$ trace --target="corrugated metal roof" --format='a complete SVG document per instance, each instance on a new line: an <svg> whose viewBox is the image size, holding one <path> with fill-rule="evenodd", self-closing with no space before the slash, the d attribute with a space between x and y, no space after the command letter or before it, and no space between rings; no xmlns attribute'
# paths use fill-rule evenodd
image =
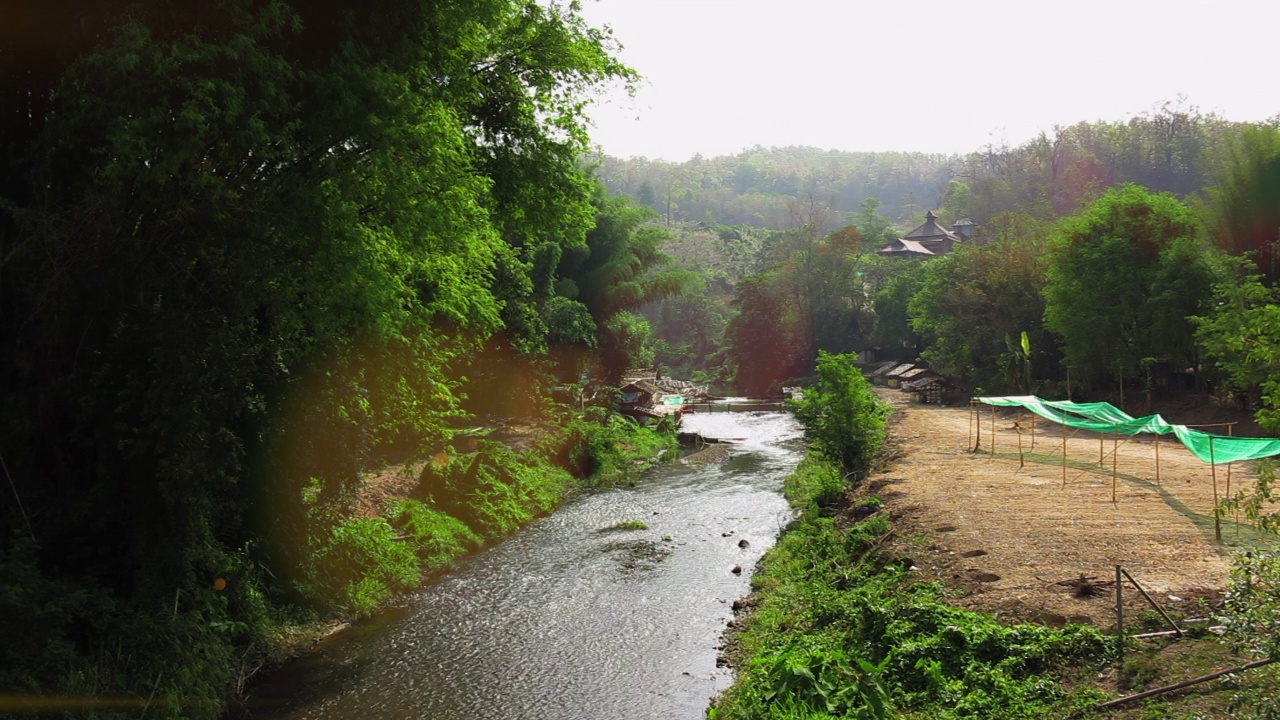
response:
<svg viewBox="0 0 1280 720"><path fill-rule="evenodd" d="M907 371L914 367L914 364L906 363L898 366L886 374L886 377L900 377L902 373Z"/></svg>
<svg viewBox="0 0 1280 720"><path fill-rule="evenodd" d="M888 361L880 364L874 371L870 373L870 376L877 377L883 376L899 364L895 361Z"/></svg>
<svg viewBox="0 0 1280 720"><path fill-rule="evenodd" d="M899 377L903 379L910 379L915 378L922 374L932 372L926 367L915 367L899 374Z"/></svg>

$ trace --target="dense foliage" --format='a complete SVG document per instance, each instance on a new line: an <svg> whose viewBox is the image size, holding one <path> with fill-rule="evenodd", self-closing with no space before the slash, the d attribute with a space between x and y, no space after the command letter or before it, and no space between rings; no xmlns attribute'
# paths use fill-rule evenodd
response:
<svg viewBox="0 0 1280 720"><path fill-rule="evenodd" d="M817 383L805 391L803 398L790 402L796 417L803 425L805 437L811 447L825 458L841 467L845 473L864 478L884 441L886 420L890 409L880 402L852 358L846 355L832 355L822 351L817 362Z"/></svg>
<svg viewBox="0 0 1280 720"><path fill-rule="evenodd" d="M753 580L754 606L734 640L741 661L739 679L712 711L716 720L852 717L873 720L899 716L941 718L1036 718L1064 716L1100 699L1096 690L1066 690L1058 679L1080 665L1106 658L1106 644L1100 632L1080 625L1058 630L1038 625L1007 626L986 615L951 607L938 585L913 581L908 570L881 549L893 528L874 499L862 500L859 514L872 516L848 528L822 510L847 488L838 466L810 455L787 481L788 496L804 511L763 559Z"/></svg>
<svg viewBox="0 0 1280 720"><path fill-rule="evenodd" d="M1039 223L1024 217L1000 216L997 226L1012 225L1018 229L985 245L959 248L954 254L923 265L913 276L921 279L907 307L913 329L924 337L927 348L921 356L940 372L967 379L980 387L1006 387L1028 393L1032 390L1015 353L1025 332L1033 354L1032 370L1040 366L1039 378L1047 377L1046 359L1054 357L1044 350L1054 344L1044 324L1046 259L1043 232Z"/></svg>
<svg viewBox="0 0 1280 720"><path fill-rule="evenodd" d="M1062 222L1053 236L1047 272L1045 319L1047 327L1062 337L1066 363L1086 378L1138 376L1144 364L1153 362L1179 368L1193 365L1196 358L1193 327L1187 319L1202 309L1214 279L1196 235L1196 218L1190 209L1169 195L1153 195L1136 185L1110 190L1084 212Z"/></svg>
<svg viewBox="0 0 1280 720"><path fill-rule="evenodd" d="M0 457L9 497L0 507L0 597L4 642L0 687L49 697L147 697L148 715L215 717L223 698L265 658L274 627L316 605L359 615L455 555L550 508L574 471L616 468L603 449L627 433L567 422L560 444L518 458L493 446L457 451L451 439L475 410L502 412L532 423L547 415L548 345L595 351L633 333L617 314L679 285L644 277L661 259L660 244L625 201L603 198L580 162L588 143L583 107L595 87L636 77L615 59L609 33L586 25L572 4L485 0L460 6L408 0L381 4L222 0L201 5L110 0L94 4L20 2L14 13L31 33L0 38L0 326L6 327L0 356ZM443 487L380 518L345 516L364 469L425 455L451 462ZM585 287L584 305L556 287L559 279ZM604 289L636 287L626 298Z"/></svg>

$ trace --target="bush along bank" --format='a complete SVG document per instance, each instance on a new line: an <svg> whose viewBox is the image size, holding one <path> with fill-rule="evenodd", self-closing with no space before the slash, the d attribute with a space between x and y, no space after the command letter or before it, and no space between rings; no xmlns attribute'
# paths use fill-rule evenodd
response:
<svg viewBox="0 0 1280 720"><path fill-rule="evenodd" d="M374 510L359 511L351 495L328 500L318 486L307 490L305 523L290 524L291 532L282 538L254 538L232 553L209 552L203 576L193 589L169 590L165 602L138 608L106 592L39 573L39 547L29 539L0 556L0 717L57 716L95 718L219 718L249 689L248 684L340 623L370 615L400 592L412 590L462 556L507 535L575 493L633 481L641 471L678 446L673 428L648 429L597 408L546 425L519 451L499 442L460 440L429 454L427 464ZM292 546L297 564L286 563L278 547Z"/></svg>
<svg viewBox="0 0 1280 720"><path fill-rule="evenodd" d="M451 447L436 454L424 464L416 486L404 497L391 499L379 517L343 517L348 508L315 508L315 514L333 516L325 532L311 538L310 562L304 579L306 594L320 599L329 613L354 619L370 614L398 592L419 587L425 575L449 568L460 556L509 535L535 518L548 514L571 493L604 489L629 481L678 447L674 427L645 428L620 415L602 414L592 420L575 419L558 428L547 428L521 453L500 442L479 440L471 452L459 453Z"/></svg>
<svg viewBox="0 0 1280 720"><path fill-rule="evenodd" d="M829 495L841 476L837 465L810 455L787 481L789 499L803 511L764 558L753 580L753 594L727 648L740 673L736 683L710 710L713 720L912 717L929 718L1056 718L1089 707L1106 697L1095 689L1069 690L1059 681L1106 657L1109 645L1097 630L1082 625L1056 629L1030 624L1007 627L986 615L948 606L945 589L935 583L913 582L909 568L880 549L894 529L874 498L856 500L854 494Z"/></svg>
<svg viewBox="0 0 1280 720"><path fill-rule="evenodd" d="M1105 697L1092 688L1071 690L1062 682L1108 655L1108 644L1097 630L1080 625L1057 629L1036 625L1004 626L990 616L949 606L942 585L913 581L909 561L892 557L884 548L894 526L877 499L857 495L856 478L864 478L883 441L887 409L880 405L849 357L824 355L819 362L818 383L796 404L797 415L805 424L810 453L785 483L785 493L799 514L761 561L745 611L732 631L725 651L740 676L709 712L712 720L856 718L867 720L895 717L942 718L1056 718L1091 706Z"/></svg>

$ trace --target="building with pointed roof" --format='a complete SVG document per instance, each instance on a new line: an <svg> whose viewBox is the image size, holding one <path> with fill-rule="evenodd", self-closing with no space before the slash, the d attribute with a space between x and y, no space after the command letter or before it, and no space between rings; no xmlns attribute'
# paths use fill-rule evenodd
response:
<svg viewBox="0 0 1280 720"><path fill-rule="evenodd" d="M876 252L882 256L929 257L948 255L953 251L955 244L964 242L968 234L959 234L946 228L938 222L938 216L931 210L926 213L926 222L902 237L887 244ZM973 226L972 222L968 220L968 225Z"/></svg>

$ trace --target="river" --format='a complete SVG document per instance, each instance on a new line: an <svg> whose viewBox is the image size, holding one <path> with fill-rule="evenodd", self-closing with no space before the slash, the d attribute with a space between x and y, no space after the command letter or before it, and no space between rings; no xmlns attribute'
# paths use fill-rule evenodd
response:
<svg viewBox="0 0 1280 720"><path fill-rule="evenodd" d="M335 636L313 654L289 665L253 689L247 705L253 719L581 720L595 718L694 720L704 717L709 700L731 684L731 672L715 666L720 637L732 615L731 602L747 594L751 569L791 516L780 493L782 480L799 461L798 426L788 413L709 412L687 415L683 429L711 437L738 438L728 462L709 465L664 464L648 472L634 487L580 497L498 545L465 560L455 570L406 598L402 605ZM644 530L605 530L618 523L637 519L648 525Z"/></svg>

